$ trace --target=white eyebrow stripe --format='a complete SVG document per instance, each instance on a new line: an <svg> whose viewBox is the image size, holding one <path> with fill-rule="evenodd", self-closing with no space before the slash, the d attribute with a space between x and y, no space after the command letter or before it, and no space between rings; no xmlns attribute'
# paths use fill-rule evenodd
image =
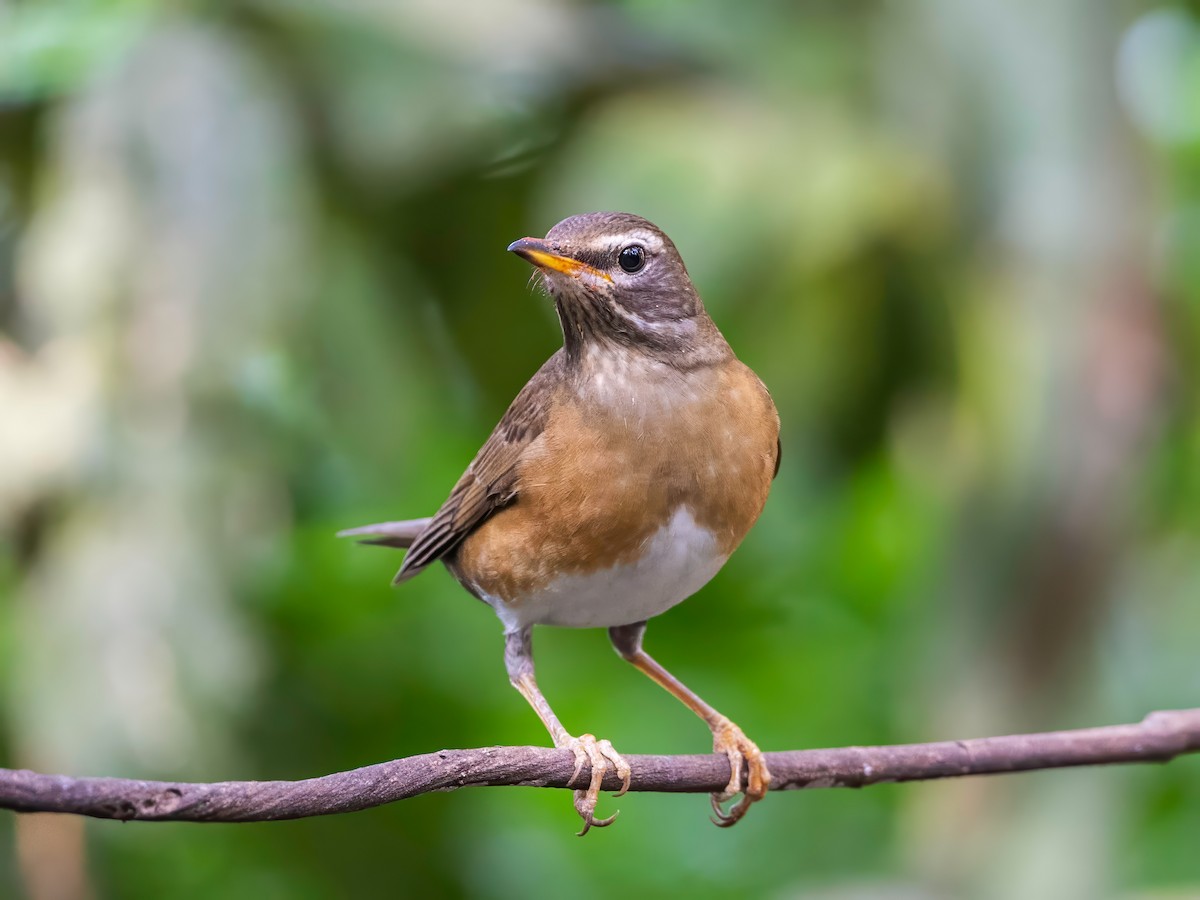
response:
<svg viewBox="0 0 1200 900"><path fill-rule="evenodd" d="M620 249L631 244L638 244L653 252L659 252L663 246L661 238L652 232L641 229L636 229L619 235L609 236L601 249L607 252L615 252Z"/></svg>

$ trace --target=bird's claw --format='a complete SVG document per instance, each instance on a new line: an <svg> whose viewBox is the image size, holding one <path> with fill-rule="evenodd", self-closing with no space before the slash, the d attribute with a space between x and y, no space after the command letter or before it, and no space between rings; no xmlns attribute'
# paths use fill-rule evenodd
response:
<svg viewBox="0 0 1200 900"><path fill-rule="evenodd" d="M721 827L730 827L741 819L752 804L763 798L769 788L771 778L764 756L755 743L748 739L739 727L724 717L713 729L714 752L725 753L729 760L731 771L730 781L722 792L711 794L711 803L714 813L714 823ZM721 806L739 793L743 793L742 799L727 811ZM742 784L744 771L746 779L746 786L743 792Z"/></svg>
<svg viewBox="0 0 1200 900"><path fill-rule="evenodd" d="M579 836L586 834L591 827L602 827L610 825L616 818L618 813L602 819L597 819L594 814L605 773L611 765L622 782L622 789L613 795L618 798L629 790L631 778L631 768L608 740L597 740L592 734L584 734L578 737L570 737L559 746L571 750L575 757L575 768L567 786L573 785L587 763L590 768L590 781L587 789L574 791L574 806L584 823Z"/></svg>

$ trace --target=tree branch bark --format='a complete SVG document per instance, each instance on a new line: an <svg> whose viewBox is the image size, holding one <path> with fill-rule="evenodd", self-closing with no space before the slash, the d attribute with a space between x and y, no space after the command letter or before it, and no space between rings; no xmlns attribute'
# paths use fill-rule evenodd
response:
<svg viewBox="0 0 1200 900"><path fill-rule="evenodd" d="M233 822L278 820L356 811L431 792L486 785L515 785L567 788L574 766L570 751L536 747L493 747L468 750L445 750L300 781L177 783L48 775L25 770L0 769L0 807L22 812L59 812L114 819ZM773 777L772 790L865 786L873 784L1103 764L1167 762L1182 754L1200 752L1200 710L1153 711L1139 724L923 744L789 751L766 754ZM681 756L628 755L633 772L631 791L710 793L722 789L729 779L729 765L723 754ZM610 772L604 788L616 791L620 784Z"/></svg>

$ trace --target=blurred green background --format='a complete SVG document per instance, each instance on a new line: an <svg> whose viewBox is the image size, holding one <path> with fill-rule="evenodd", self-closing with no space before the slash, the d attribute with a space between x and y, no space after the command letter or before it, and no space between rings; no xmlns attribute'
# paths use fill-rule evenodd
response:
<svg viewBox="0 0 1200 900"><path fill-rule="evenodd" d="M504 677L500 623L439 569L391 590L398 554L334 540L337 528L432 513L519 387L560 343L551 307L504 246L578 211L618 208L647 216L674 237L717 324L772 389L783 419L784 464L761 523L710 587L650 625L647 648L767 749L929 740L1137 720L1150 709L1197 705L1200 668L1200 3L872 0L796 3L343 0L0 2L0 763L48 771L186 780L302 778L440 748L548 742L539 722ZM257 826L138 824L0 815L0 895L42 897L670 896L1087 898L1200 896L1200 764L1176 764L771 796L730 832L709 825L706 797L638 795L600 801L620 822L581 841L567 793L484 788L434 795L355 815ZM708 732L686 709L614 656L602 631L538 631L539 680L569 730L596 732L628 753L706 751Z"/></svg>

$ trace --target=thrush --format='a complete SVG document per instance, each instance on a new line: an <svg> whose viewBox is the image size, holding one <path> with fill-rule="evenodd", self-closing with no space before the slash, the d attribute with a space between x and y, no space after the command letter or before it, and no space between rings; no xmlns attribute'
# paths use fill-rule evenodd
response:
<svg viewBox="0 0 1200 900"><path fill-rule="evenodd" d="M429 518L375 524L340 533L408 551L394 582L405 582L439 559L466 590L492 607L506 629L505 661L510 681L536 712L557 746L575 754L574 782L589 767L588 787L575 791L575 807L586 830L614 821L594 815L600 786L610 766L629 790L631 768L608 741L567 732L535 681L531 636L533 625L607 629L615 651L696 712L712 730L714 751L727 755L732 773L726 789L711 796L717 825L733 825L766 793L771 779L763 755L741 729L667 671L642 648L646 622L697 592L716 574L750 529L762 510L780 461L779 418L762 380L736 356L708 314L671 239L647 220L624 212L572 216L554 226L544 239L525 237L507 247L539 269L560 321L565 343L525 385L437 512ZM743 797L728 809L722 807L740 792Z"/></svg>

